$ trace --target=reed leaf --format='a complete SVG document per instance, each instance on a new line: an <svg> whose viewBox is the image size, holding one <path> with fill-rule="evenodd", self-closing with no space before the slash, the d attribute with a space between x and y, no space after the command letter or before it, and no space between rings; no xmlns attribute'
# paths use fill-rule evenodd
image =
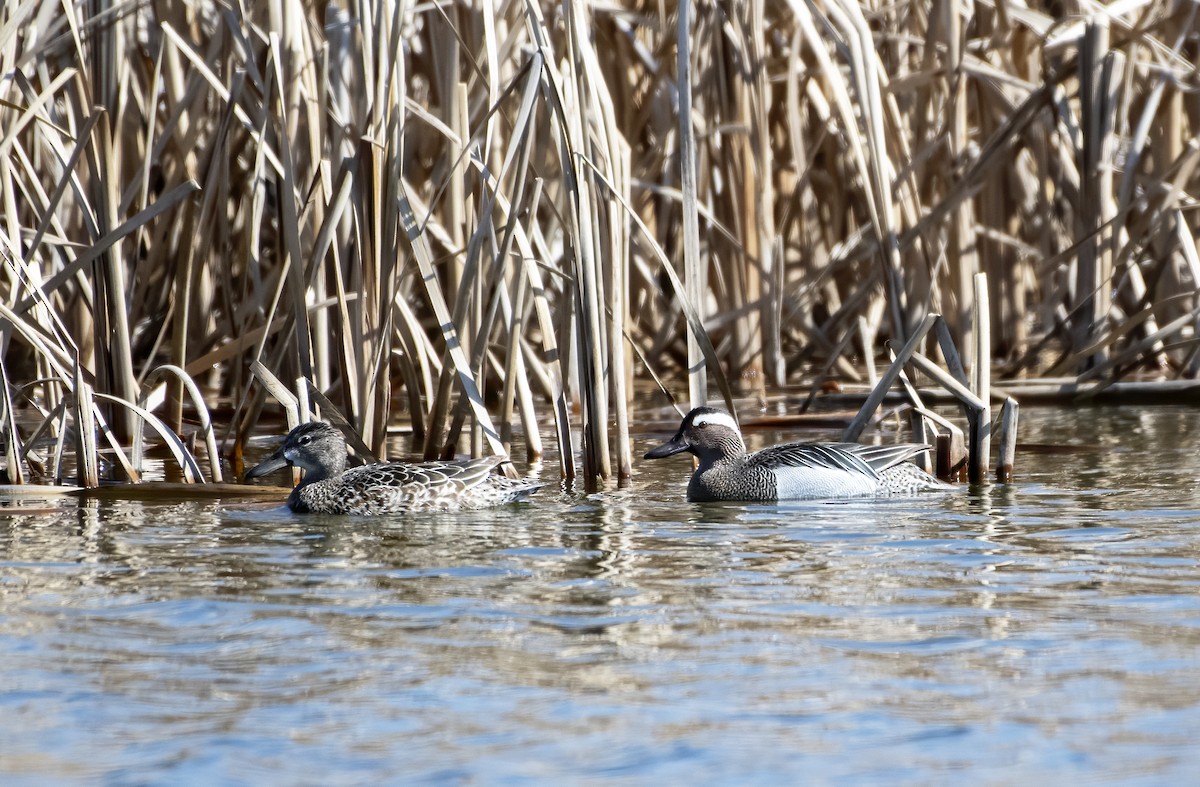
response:
<svg viewBox="0 0 1200 787"><path fill-rule="evenodd" d="M148 411L146 406L151 392L159 379L170 376L176 378L188 394L198 418L200 430L208 452L211 480L216 483L223 482L220 458L209 411L199 387L186 371L176 366L165 364L154 369L143 382L135 408L130 408L141 418L140 412ZM141 472L144 436L140 421L134 421L132 454L131 462L136 471Z"/></svg>

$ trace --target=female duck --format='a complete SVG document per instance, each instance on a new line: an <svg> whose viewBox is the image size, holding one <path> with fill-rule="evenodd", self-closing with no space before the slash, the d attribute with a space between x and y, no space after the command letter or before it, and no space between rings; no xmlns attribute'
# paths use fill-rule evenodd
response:
<svg viewBox="0 0 1200 787"><path fill-rule="evenodd" d="M279 450L246 473L246 479L257 478L286 466L296 466L304 470L303 480L289 495L287 504L293 512L364 515L476 509L525 499L541 486L492 474L491 470L503 460L496 457L444 462L407 463L382 463L346 469L347 457L346 443L342 434L325 422L310 422L298 426L288 434Z"/></svg>
<svg viewBox="0 0 1200 787"><path fill-rule="evenodd" d="M797 499L883 497L951 489L906 460L929 447L916 444L870 446L848 443L796 443L776 446L748 454L737 424L729 414L709 407L698 407L686 416L679 430L671 440L645 454L646 459L662 458L686 451L698 457L699 465L688 484L688 499L695 502L716 501L767 501Z"/></svg>

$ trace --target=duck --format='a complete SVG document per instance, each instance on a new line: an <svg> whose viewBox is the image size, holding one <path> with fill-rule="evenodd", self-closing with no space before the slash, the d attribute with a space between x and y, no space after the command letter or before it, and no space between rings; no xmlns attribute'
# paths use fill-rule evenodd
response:
<svg viewBox="0 0 1200 787"><path fill-rule="evenodd" d="M705 406L692 409L684 418L678 431L670 440L646 453L644 459L660 459L688 451L700 460L688 484L687 499L692 502L731 501L760 502L807 499L869 498L912 495L923 491L942 491L953 489L906 460L930 448L916 443L876 446L847 443L793 443L773 446L748 454L738 424L728 412Z"/></svg>
<svg viewBox="0 0 1200 787"><path fill-rule="evenodd" d="M312 421L300 425L290 431L278 450L245 473L246 479L256 479L285 467L300 467L304 472L302 480L289 495L286 505L294 512L369 516L427 511L473 510L524 500L540 488L540 484L506 478L491 471L504 460L498 456L465 460L412 463L393 462L372 464L347 469L347 445L343 434L326 422Z"/></svg>

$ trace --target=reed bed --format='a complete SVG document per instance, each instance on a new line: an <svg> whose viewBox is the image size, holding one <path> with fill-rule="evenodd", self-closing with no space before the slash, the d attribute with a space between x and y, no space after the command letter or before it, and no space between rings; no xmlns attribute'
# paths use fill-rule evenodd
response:
<svg viewBox="0 0 1200 787"><path fill-rule="evenodd" d="M506 451L519 430L532 460L542 453L537 423L552 421L564 478L629 477L631 403L647 378L682 399L761 397L818 378L873 379L875 360L939 313L970 368L987 349L995 365L972 377L985 392L991 374L1111 383L1134 373L1189 379L1200 368L1197 227L1197 7L1193 2L881 4L842 0L551 3L538 0L306 3L291 0L101 4L14 0L0 10L0 333L4 460L10 481L58 477L73 451L80 484L98 484L101 456L125 478L138 479L146 422L190 478L220 480L216 438L235 456L281 390L298 419L314 408L361 433L364 451L386 457L388 428L409 425L422 455ZM991 333L977 350L971 319L978 274L987 274ZM210 470L192 456L198 436Z"/></svg>

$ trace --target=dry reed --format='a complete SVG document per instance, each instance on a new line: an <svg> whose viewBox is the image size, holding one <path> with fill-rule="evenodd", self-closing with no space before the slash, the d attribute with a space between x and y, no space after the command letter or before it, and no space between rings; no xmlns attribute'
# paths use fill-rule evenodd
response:
<svg viewBox="0 0 1200 787"><path fill-rule="evenodd" d="M539 413L553 420L564 477L628 477L634 376L660 379L696 404L713 382L724 400L818 377L871 378L885 339L918 356L934 313L947 315L938 338L970 350L975 274L988 274L992 331L987 348L1008 374L1078 374L1105 385L1139 370L1184 377L1200 371L1200 258L1195 245L1197 68L1185 48L1198 23L1195 4L1148 0L1114 9L1068 4L882 4L840 0L597 4L535 0L464 0L458 4L360 1L322 5L276 0L105 6L14 0L0 12L0 256L0 420L9 480L60 476L67 444L73 441L80 484L98 484L101 441L128 478L138 478L142 421L155 427L188 477L203 477L185 442L167 435L200 432L214 480L221 476L208 408L233 403L238 438L255 430L268 398L251 367L273 371L297 418L338 413L383 458L388 428L410 424L419 452L507 451L518 420L533 459L540 456Z"/></svg>

